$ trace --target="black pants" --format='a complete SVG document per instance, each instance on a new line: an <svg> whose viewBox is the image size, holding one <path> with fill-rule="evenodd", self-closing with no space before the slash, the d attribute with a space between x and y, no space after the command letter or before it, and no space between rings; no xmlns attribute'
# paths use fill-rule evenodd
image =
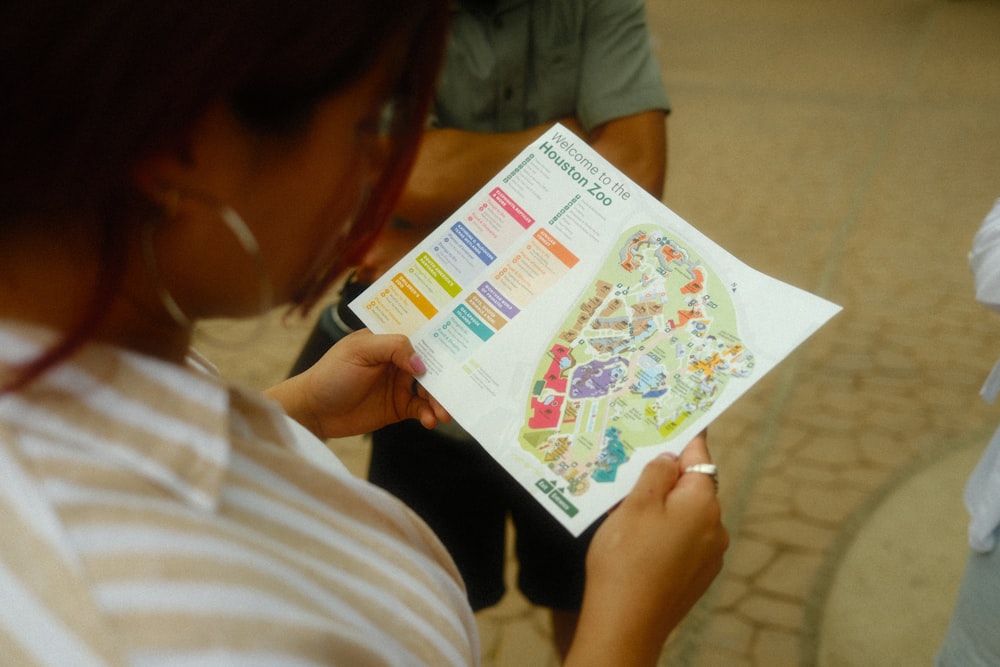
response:
<svg viewBox="0 0 1000 667"><path fill-rule="evenodd" d="M449 550L465 581L472 607L477 610L496 604L505 593L504 572L507 516L511 516L516 532L515 550L519 565L518 586L527 599L536 605L565 610L579 610L584 586L584 560L596 525L575 538L562 526L476 442L455 440L449 436L425 429L413 419L383 428L374 434L369 480L394 494L415 511L428 523Z"/></svg>

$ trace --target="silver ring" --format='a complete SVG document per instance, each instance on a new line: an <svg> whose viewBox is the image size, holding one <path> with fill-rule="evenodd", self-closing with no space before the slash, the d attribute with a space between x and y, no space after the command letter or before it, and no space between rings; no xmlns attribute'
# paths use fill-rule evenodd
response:
<svg viewBox="0 0 1000 667"><path fill-rule="evenodd" d="M685 473L690 472L705 474L711 477L716 491L718 491L719 482L718 479L718 469L716 465L711 463L698 463L685 468Z"/></svg>

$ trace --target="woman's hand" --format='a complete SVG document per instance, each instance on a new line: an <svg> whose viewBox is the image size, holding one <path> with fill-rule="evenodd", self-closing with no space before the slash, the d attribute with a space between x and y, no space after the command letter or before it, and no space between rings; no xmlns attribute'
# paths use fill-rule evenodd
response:
<svg viewBox="0 0 1000 667"><path fill-rule="evenodd" d="M666 638L720 572L729 537L721 522L721 513L712 478L699 472L683 473L686 466L710 462L704 431L688 445L678 461L667 454L649 462L630 494L614 509L595 535L587 555L587 581L580 621L565 665L609 664L607 658L613 656L615 665L655 665Z"/></svg>
<svg viewBox="0 0 1000 667"><path fill-rule="evenodd" d="M369 433L388 424L409 418L416 418L427 428L433 428L437 423L451 420L450 415L414 380L426 370L405 336L396 334L376 335L365 329L351 334L338 342L311 368L270 388L266 394L281 403L288 414L322 439Z"/></svg>

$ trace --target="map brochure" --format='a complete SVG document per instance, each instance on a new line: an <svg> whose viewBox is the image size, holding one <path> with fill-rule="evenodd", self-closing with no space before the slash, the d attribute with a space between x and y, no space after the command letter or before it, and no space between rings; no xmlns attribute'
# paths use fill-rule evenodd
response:
<svg viewBox="0 0 1000 667"><path fill-rule="evenodd" d="M629 493L646 462L665 451L677 452L765 374L840 310L839 306L763 274L743 264L636 185L565 127L557 125L528 147L394 267L350 304L372 332L406 334L429 369L420 381L482 446L572 534L577 535ZM462 503L461 480L456 480L455 503Z"/></svg>

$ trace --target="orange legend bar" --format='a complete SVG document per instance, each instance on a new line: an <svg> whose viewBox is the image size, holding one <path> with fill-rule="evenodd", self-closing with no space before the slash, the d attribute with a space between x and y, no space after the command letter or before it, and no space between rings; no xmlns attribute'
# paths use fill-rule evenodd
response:
<svg viewBox="0 0 1000 667"><path fill-rule="evenodd" d="M539 228L534 235L535 239L540 243L553 255L558 259L566 266L571 268L578 262L578 258L549 233L545 228Z"/></svg>
<svg viewBox="0 0 1000 667"><path fill-rule="evenodd" d="M437 314L438 310L432 305L418 288L403 274L399 272L391 281L417 309L429 320Z"/></svg>

